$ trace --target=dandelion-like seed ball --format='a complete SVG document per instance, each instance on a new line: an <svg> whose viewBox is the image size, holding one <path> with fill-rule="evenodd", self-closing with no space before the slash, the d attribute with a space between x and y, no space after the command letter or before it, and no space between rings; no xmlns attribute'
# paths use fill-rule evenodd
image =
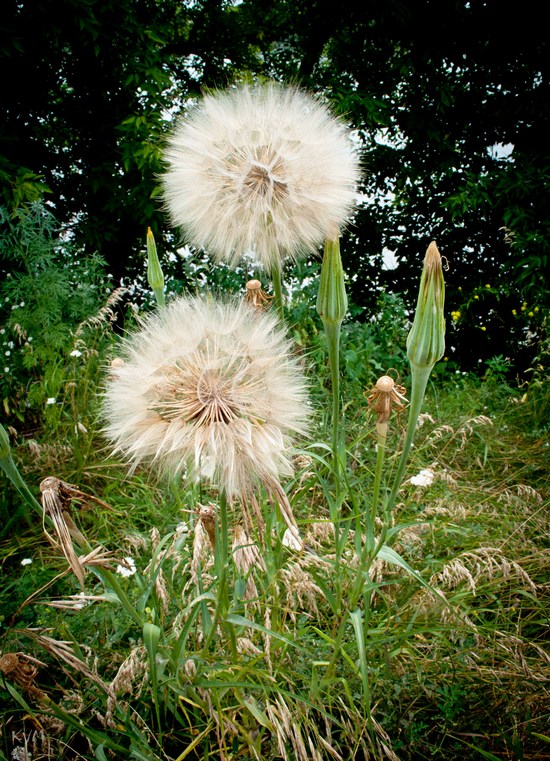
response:
<svg viewBox="0 0 550 761"><path fill-rule="evenodd" d="M169 141L165 156L168 167L163 179L165 199L174 225L183 227L189 242L208 251L219 260L235 265L246 254L251 253L269 272L287 256L295 257L313 251L345 223L354 205L359 174L359 163L346 126L317 98L297 88L272 83L256 86L245 86L208 95L179 124Z"/></svg>
<svg viewBox="0 0 550 761"><path fill-rule="evenodd" d="M179 299L144 320L140 329L126 339L121 351L124 364L108 377L103 406L106 435L114 445L134 466L155 465L161 473L172 476L182 473L193 480L205 476L230 496L247 494L260 483L270 484L293 472L290 459L292 436L306 433L309 410L306 385L299 360L292 353L291 346L275 316L257 311L244 302L237 304L195 297Z"/></svg>

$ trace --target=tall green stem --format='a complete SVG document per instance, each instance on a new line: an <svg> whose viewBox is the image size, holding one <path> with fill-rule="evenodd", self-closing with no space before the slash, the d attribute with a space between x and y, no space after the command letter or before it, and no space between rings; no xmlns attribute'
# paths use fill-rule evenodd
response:
<svg viewBox="0 0 550 761"><path fill-rule="evenodd" d="M343 428L343 422L341 416L340 373L340 364L339 360L340 350L340 340L341 324L326 322L325 327L331 377L332 403L332 441L333 463L335 483L336 501L337 506L340 507L342 473L345 466L344 458L345 454L341 445L344 437Z"/></svg>
<svg viewBox="0 0 550 761"><path fill-rule="evenodd" d="M223 629L229 640L233 656L237 657L236 635L233 625L225 620L230 607L229 590L229 563L230 559L229 540L228 502L226 492L221 492L219 503L219 516L216 516L215 527L214 567L217 579L216 607L211 629L205 643L205 648L208 648L216 632L219 624Z"/></svg>
<svg viewBox="0 0 550 761"><path fill-rule="evenodd" d="M401 484L410 451L416 430L416 426L424 398L428 380L433 367L420 367L411 366L412 373L411 377L412 381L411 396L406 434L401 454L387 506L388 511L393 509L396 497Z"/></svg>
<svg viewBox="0 0 550 761"><path fill-rule="evenodd" d="M272 281L274 298L273 302L281 320L284 320L284 311L282 291L282 271L279 261L274 266L272 272Z"/></svg>
<svg viewBox="0 0 550 761"><path fill-rule="evenodd" d="M384 459L385 461L386 441L386 434L377 433L377 453L374 479L370 518L370 528L374 535L374 530L375 520L378 508L380 490Z"/></svg>

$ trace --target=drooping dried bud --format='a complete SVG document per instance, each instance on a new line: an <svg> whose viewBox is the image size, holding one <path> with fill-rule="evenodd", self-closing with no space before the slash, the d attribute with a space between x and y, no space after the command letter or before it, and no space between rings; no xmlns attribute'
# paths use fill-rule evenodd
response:
<svg viewBox="0 0 550 761"><path fill-rule="evenodd" d="M431 242L426 253L420 285L414 321L407 339L407 355L412 367L418 369L431 370L436 362L442 358L445 348L445 331L444 306L445 288L441 256L435 242Z"/></svg>
<svg viewBox="0 0 550 761"><path fill-rule="evenodd" d="M28 695L34 699L39 700L46 698L46 694L41 690L35 686L34 682L37 675L37 668L30 662L30 658L21 653L16 653L8 652L0 657L0 672L7 678L26 691Z"/></svg>
<svg viewBox="0 0 550 761"><path fill-rule="evenodd" d="M374 388L368 393L367 400L377 414L376 425L377 433L381 436L386 437L390 418L394 407L400 414L405 408L403 404L408 402L404 395L405 393L405 388L395 383L394 379L387 375L379 377Z"/></svg>
<svg viewBox="0 0 550 761"><path fill-rule="evenodd" d="M327 240L325 244L316 309L324 324L337 325L341 324L346 314L348 305L345 285L344 272L340 252L339 238L337 234L333 240Z"/></svg>
<svg viewBox="0 0 550 761"><path fill-rule="evenodd" d="M165 306L164 285L164 277L157 254L156 243L151 228L148 228L147 235L147 274L148 282L154 293L159 306Z"/></svg>
<svg viewBox="0 0 550 761"><path fill-rule="evenodd" d="M216 515L216 510L213 504L205 505L198 504L198 515L201 522L208 535L212 548L215 549L216 540L215 539L216 529L215 525Z"/></svg>

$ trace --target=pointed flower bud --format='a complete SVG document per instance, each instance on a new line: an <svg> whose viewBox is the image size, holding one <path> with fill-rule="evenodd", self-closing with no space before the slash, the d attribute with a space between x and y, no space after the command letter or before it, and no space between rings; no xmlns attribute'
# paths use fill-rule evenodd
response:
<svg viewBox="0 0 550 761"><path fill-rule="evenodd" d="M157 253L156 245L154 237L150 227L147 232L147 274L148 282L154 293L159 306L165 306L164 285L164 276L160 264Z"/></svg>
<svg viewBox="0 0 550 761"><path fill-rule="evenodd" d="M325 244L316 309L324 324L337 325L341 324L346 314L348 304L345 286L344 275L340 253L339 238L337 234L333 240L327 240Z"/></svg>
<svg viewBox="0 0 550 761"><path fill-rule="evenodd" d="M420 285L416 310L413 324L407 339L407 355L412 367L418 369L431 370L437 361L442 358L445 348L445 335L444 302L445 288L441 256L435 242L431 242L426 253Z"/></svg>

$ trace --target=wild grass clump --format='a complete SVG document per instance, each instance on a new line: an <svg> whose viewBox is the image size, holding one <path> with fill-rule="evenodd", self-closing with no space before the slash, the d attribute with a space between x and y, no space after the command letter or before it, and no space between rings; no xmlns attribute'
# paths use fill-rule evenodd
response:
<svg viewBox="0 0 550 761"><path fill-rule="evenodd" d="M0 428L0 464L7 476L1 496L7 527L2 547L0 693L3 736L0 758L167 759L308 759L530 758L545 751L550 658L546 650L548 579L548 449L539 413L548 403L547 385L540 382L521 389L506 384L495 368L483 380L432 371L444 353L442 258L433 242L426 253L413 325L388 297L380 301L383 319L357 327L347 316L346 278L336 230L329 230L316 298L307 301L307 287L290 303L283 303L284 240L267 258L274 275L271 288L249 287L241 305L211 294L166 299L162 270L149 237L150 281L159 307L120 338L111 331L117 290L67 333L80 355L73 373L61 367L59 417L44 416L30 443L27 426ZM259 203L252 220L289 193L287 163L296 149L280 136L278 159L265 166L263 142L244 154L245 197ZM238 152L233 144L223 171L233 171ZM304 317L291 325L289 339L281 316ZM352 187L356 171L354 162L344 187ZM194 213L213 200L197 198ZM215 184L223 194L225 173Z"/></svg>

